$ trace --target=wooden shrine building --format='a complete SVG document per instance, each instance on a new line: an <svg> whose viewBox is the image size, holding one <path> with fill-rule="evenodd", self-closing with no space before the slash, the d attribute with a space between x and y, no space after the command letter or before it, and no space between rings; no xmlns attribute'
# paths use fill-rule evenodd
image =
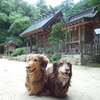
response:
<svg viewBox="0 0 100 100"><path fill-rule="evenodd" d="M58 27L58 29L66 30L66 37L65 42L66 54L91 54L95 53L95 45L94 41L95 35L94 29L99 28L100 28L100 14L98 10L97 11L97 7L92 7L94 8L91 8L85 11L69 17L65 25ZM99 45L99 50L100 48L100 43ZM99 54L100 52L100 51L98 52ZM69 30L69 35L68 33Z"/></svg>
<svg viewBox="0 0 100 100"><path fill-rule="evenodd" d="M67 20L65 25L57 27L59 28L57 29L66 30L65 45L65 54L67 55L64 55L66 58L74 64L80 64L78 65L89 63L93 63L97 62L97 59L99 59L100 59L100 44L100 40L95 38L97 37L97 36L94 30L95 29L100 28L100 14L98 10L97 11L97 7L92 7L94 8L91 8L85 11L69 17L68 20ZM100 60L99 60L99 64L100 62Z"/></svg>
<svg viewBox="0 0 100 100"><path fill-rule="evenodd" d="M10 55L15 49L17 45L15 41L13 40L8 41L6 44L5 42L4 49L4 54L6 55Z"/></svg>
<svg viewBox="0 0 100 100"><path fill-rule="evenodd" d="M49 35L51 27L51 26L56 23L59 22L63 21L62 15L63 17L63 15L61 11L56 12L54 14L54 12L47 14L49 15L41 16L43 17L39 19L34 23L32 23L34 24L30 26L30 27L20 34L21 37L25 37L26 36L30 37L30 52L34 51L32 49L32 37L34 37L36 42L37 50L36 54L37 53L44 53L46 49L46 48L48 45L47 40L48 42L48 38L50 34Z"/></svg>
<svg viewBox="0 0 100 100"><path fill-rule="evenodd" d="M63 52L67 58L68 59L74 64L83 64L89 62L89 63L94 62L95 62L96 58L95 54L96 55L100 55L100 40L96 40L96 37L94 36L97 36L94 30L98 28L100 28L100 14L98 10L97 11L97 6L95 7L93 7L85 11L69 17L67 21L66 21L64 25L58 27L57 29L60 30L65 30L66 34L65 41L66 42L61 45L64 45L65 52ZM35 37L37 48L37 52L35 53L46 53L45 51L48 46L48 43L47 43L50 31L52 25L58 22L64 21L63 19L63 15L61 11L57 11L59 12L52 13L44 17L43 17L36 22L23 32L19 35L22 37L29 36L30 38L30 52L32 52L32 37Z"/></svg>

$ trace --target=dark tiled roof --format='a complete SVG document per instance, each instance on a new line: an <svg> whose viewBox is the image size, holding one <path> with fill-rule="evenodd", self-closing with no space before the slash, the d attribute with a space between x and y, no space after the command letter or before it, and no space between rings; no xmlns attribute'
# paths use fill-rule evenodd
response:
<svg viewBox="0 0 100 100"><path fill-rule="evenodd" d="M97 7L98 6L94 7L93 7L83 12L77 14L69 17L66 23L70 23L74 21L76 21L83 18L92 18L96 16L98 12Z"/></svg>
<svg viewBox="0 0 100 100"><path fill-rule="evenodd" d="M62 15L62 13L63 12L59 11L55 13L55 16L54 14L50 14L50 15L45 17L38 21L37 21L23 32L19 35L22 36L27 33L35 30L41 28L47 27L50 23L51 21L55 19L55 17L59 16L57 15Z"/></svg>
<svg viewBox="0 0 100 100"><path fill-rule="evenodd" d="M40 28L52 18L53 17L50 17L46 19L36 23L32 25L23 32L22 31L21 35L31 31L36 29Z"/></svg>
<svg viewBox="0 0 100 100"><path fill-rule="evenodd" d="M13 44L17 45L17 44L15 40L9 40L9 41L4 44L4 45L8 45Z"/></svg>
<svg viewBox="0 0 100 100"><path fill-rule="evenodd" d="M8 44L17 43L14 41L16 40L11 40L6 43Z"/></svg>

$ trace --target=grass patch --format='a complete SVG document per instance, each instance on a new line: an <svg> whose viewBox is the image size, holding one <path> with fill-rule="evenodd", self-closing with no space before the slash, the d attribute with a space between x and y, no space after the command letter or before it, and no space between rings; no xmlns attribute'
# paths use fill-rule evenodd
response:
<svg viewBox="0 0 100 100"><path fill-rule="evenodd" d="M53 62L58 60L61 59L61 56L57 55L52 55L54 56L49 57L50 62Z"/></svg>
<svg viewBox="0 0 100 100"><path fill-rule="evenodd" d="M15 49L11 55L11 56L15 56L23 54L25 54L25 50L22 48L18 48L16 49Z"/></svg>

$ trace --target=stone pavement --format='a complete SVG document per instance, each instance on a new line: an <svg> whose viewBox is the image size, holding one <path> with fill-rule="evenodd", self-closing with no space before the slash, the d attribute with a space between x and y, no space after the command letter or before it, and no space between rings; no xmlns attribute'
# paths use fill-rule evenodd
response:
<svg viewBox="0 0 100 100"><path fill-rule="evenodd" d="M24 85L25 79L25 70L26 64L25 62L11 61L3 59L0 59L0 100L59 100L62 98L57 98L46 96L29 96L27 91ZM78 66L73 66L73 74L72 78L71 87L70 87L67 95L64 99L63 97L62 100L100 100L100 68L93 68Z"/></svg>

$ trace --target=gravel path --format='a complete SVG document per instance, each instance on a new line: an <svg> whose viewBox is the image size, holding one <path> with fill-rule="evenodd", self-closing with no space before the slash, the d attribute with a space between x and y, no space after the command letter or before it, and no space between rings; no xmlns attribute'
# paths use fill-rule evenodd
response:
<svg viewBox="0 0 100 100"><path fill-rule="evenodd" d="M0 100L61 100L61 99L56 98L52 97L44 96L29 96L26 89L24 85L25 79L25 71L26 63L22 62L15 61L11 61L3 59L0 59ZM95 100L100 100L100 68L93 68L78 66L73 66L73 74L72 78L71 87L70 87L67 95L66 98L62 98L62 100Z"/></svg>

